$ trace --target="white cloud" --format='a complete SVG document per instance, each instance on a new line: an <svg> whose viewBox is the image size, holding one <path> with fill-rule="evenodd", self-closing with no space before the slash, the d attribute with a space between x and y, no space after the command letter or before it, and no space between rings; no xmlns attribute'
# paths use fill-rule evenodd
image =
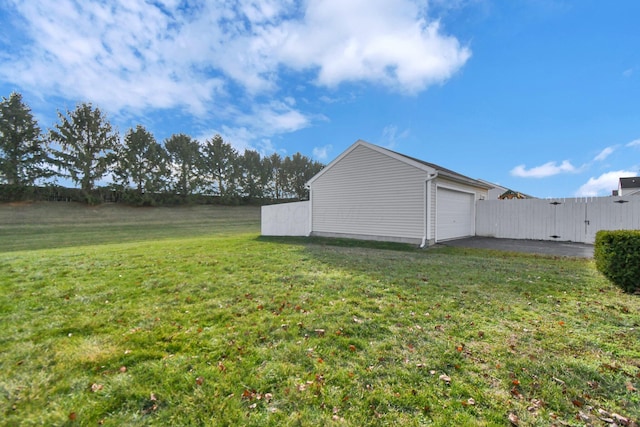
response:
<svg viewBox="0 0 640 427"><path fill-rule="evenodd" d="M317 159L321 161L323 161L327 160L328 156L328 155L332 150L333 148L331 144L320 147L314 147L313 152L313 156Z"/></svg>
<svg viewBox="0 0 640 427"><path fill-rule="evenodd" d="M604 161L608 156L614 152L616 148L615 146L610 146L612 147L607 147L600 152L594 159L594 161Z"/></svg>
<svg viewBox="0 0 640 427"><path fill-rule="evenodd" d="M438 21L428 21L421 16L422 12L414 2L405 0L309 0L302 20L289 22L279 27L269 29L267 39L275 41L279 49L275 52L281 64L297 70L317 69L317 83L332 87L346 81L366 81L379 83L404 92L417 92L451 77L471 56L470 49L461 46L456 38L442 34Z"/></svg>
<svg viewBox="0 0 640 427"><path fill-rule="evenodd" d="M5 4L21 32L11 49L1 52L0 79L40 98L61 98L72 105L78 102L91 102L113 115L129 117L161 110L184 110L202 122L209 120L225 121L230 135L237 137L238 147L258 145L262 139L308 127L315 120L325 119L296 106L296 99L278 92L284 80L296 79L300 88L312 84L333 88L345 82L362 82L383 86L402 93L415 93L447 80L466 63L472 52L454 37L445 34L437 21L426 17L426 7L409 0L200 0L186 3L176 0L142 1L104 0L28 0L6 0Z"/></svg>
<svg viewBox="0 0 640 427"><path fill-rule="evenodd" d="M272 135L279 133L292 132L307 127L310 123L310 119L299 111L288 106L287 104L278 102L273 102L266 105L262 105L256 108L255 113L249 116L244 120L256 127L263 130L264 133Z"/></svg>
<svg viewBox="0 0 640 427"><path fill-rule="evenodd" d="M22 54L0 66L0 76L41 95L54 95L74 100L91 101L116 112L122 109L167 108L185 105L192 113L204 114L207 105L223 88L225 82L218 76L204 76L196 70L202 61L185 53L183 31L186 25L184 17L166 14L158 7L146 3L124 2L107 5L100 2L61 0L54 3L44 0L25 2L14 1L14 6L26 21L24 28L32 41Z"/></svg>
<svg viewBox="0 0 640 427"><path fill-rule="evenodd" d="M470 57L470 51L454 38L443 34L437 21L426 21L412 0L309 0L304 2L267 0L205 1L193 3L187 8L175 1L166 1L162 4L147 2L49 0L32 0L28 2L13 0L13 6L25 20L24 30L33 43L0 67L0 77L34 90L67 97L87 99L115 110L126 108L167 108L184 105L197 114L205 114L208 105L228 88L230 78L241 84L249 94L276 90L281 67L311 73L317 84L335 86L345 81L366 81L384 84L400 91L417 92L451 77Z"/></svg>
<svg viewBox="0 0 640 427"><path fill-rule="evenodd" d="M406 138L410 132L407 128L399 133L397 125L389 125L384 127L382 131L382 144L387 148L392 149L396 147L399 140Z"/></svg>
<svg viewBox="0 0 640 427"><path fill-rule="evenodd" d="M626 147L640 147L640 139L636 139L626 144Z"/></svg>
<svg viewBox="0 0 640 427"><path fill-rule="evenodd" d="M619 178L627 176L636 176L635 172L623 170L619 170L617 171L612 171L604 173L596 178L593 177L589 178L588 182L581 186L576 193L576 196L581 197L589 197L611 195L612 190L618 189Z"/></svg>
<svg viewBox="0 0 640 427"><path fill-rule="evenodd" d="M245 112L235 108L230 108L221 113L228 117L233 117L233 125L224 125L219 129L205 130L198 139L202 142L216 134L221 134L222 138L242 154L247 149L258 151L265 156L277 150L269 137L284 133L294 132L311 125L313 119L321 120L322 116L314 117L308 116L294 108L295 101L286 97L284 101L275 100L268 103L255 105L252 110Z"/></svg>
<svg viewBox="0 0 640 427"><path fill-rule="evenodd" d="M509 172L512 176L528 178L543 178L563 173L573 173L578 171L569 161L565 160L559 164L556 162L549 162L539 166L528 169L527 170L526 165L518 165Z"/></svg>

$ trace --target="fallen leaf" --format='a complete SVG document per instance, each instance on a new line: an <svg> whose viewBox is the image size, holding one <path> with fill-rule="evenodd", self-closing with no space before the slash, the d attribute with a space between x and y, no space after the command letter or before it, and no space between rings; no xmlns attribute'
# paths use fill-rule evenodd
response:
<svg viewBox="0 0 640 427"><path fill-rule="evenodd" d="M95 383L91 385L91 391L95 393L96 392L103 389L103 385L101 384L97 384Z"/></svg>
<svg viewBox="0 0 640 427"><path fill-rule="evenodd" d="M519 420L518 416L513 413L509 413L508 418L511 424L515 426L519 426Z"/></svg>
<svg viewBox="0 0 640 427"><path fill-rule="evenodd" d="M443 374L439 376L439 379L443 381L448 384L451 382L451 378L447 375L445 374Z"/></svg>
<svg viewBox="0 0 640 427"><path fill-rule="evenodd" d="M353 344L349 345L349 350L353 352L357 351L356 350L356 349L355 345L351 345Z"/></svg>
<svg viewBox="0 0 640 427"><path fill-rule="evenodd" d="M125 373L127 370L126 366L121 366L119 370L121 373Z"/></svg>
<svg viewBox="0 0 640 427"><path fill-rule="evenodd" d="M532 399L531 401L531 405L526 409L530 412L534 412L538 409L543 405L542 401L539 399Z"/></svg>
<svg viewBox="0 0 640 427"><path fill-rule="evenodd" d="M68 417L70 421L75 421L77 418L77 414L74 412L70 412L72 413L69 413Z"/></svg>
<svg viewBox="0 0 640 427"><path fill-rule="evenodd" d="M580 410L576 417L579 420L587 423L591 421L591 417L585 413L581 411Z"/></svg>
<svg viewBox="0 0 640 427"><path fill-rule="evenodd" d="M637 391L637 390L630 381L625 384L626 385L626 389L630 392Z"/></svg>
<svg viewBox="0 0 640 427"><path fill-rule="evenodd" d="M612 416L616 422L625 426L630 425L629 419L618 414L617 413L613 413Z"/></svg>
<svg viewBox="0 0 640 427"><path fill-rule="evenodd" d="M204 378L201 376L200 376L196 378L196 384L200 386L201 385L204 383Z"/></svg>

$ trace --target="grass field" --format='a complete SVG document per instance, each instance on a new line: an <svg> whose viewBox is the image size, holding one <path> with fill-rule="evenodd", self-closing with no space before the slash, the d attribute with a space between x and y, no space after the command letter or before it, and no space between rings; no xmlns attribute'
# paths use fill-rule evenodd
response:
<svg viewBox="0 0 640 427"><path fill-rule="evenodd" d="M40 204L14 206L0 205L0 422L4 425L303 425L429 425L456 426L632 425L640 416L640 297L622 293L598 274L591 260L567 259L453 248L418 250L400 245L259 237L258 209L213 207L130 209L108 206L94 208Z"/></svg>

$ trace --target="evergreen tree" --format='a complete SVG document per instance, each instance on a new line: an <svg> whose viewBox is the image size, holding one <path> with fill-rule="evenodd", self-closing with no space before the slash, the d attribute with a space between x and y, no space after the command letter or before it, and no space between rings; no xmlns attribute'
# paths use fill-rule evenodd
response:
<svg viewBox="0 0 640 427"><path fill-rule="evenodd" d="M234 198L238 196L237 192L238 158L238 153L230 144L226 143L220 135L216 135L208 140L202 148L202 154L203 170L206 182L206 186L215 194L226 200Z"/></svg>
<svg viewBox="0 0 640 427"><path fill-rule="evenodd" d="M265 166L269 171L269 184L268 188L271 195L274 199L278 200L282 198L282 190L284 179L284 175L282 172L282 157L278 153L274 153L268 158L268 162Z"/></svg>
<svg viewBox="0 0 640 427"><path fill-rule="evenodd" d="M48 165L49 161L45 144L41 136L41 131L28 106L23 102L21 94L13 92L8 99L3 97L0 103L0 179L8 184L19 186L32 186L38 179L50 177L52 173Z"/></svg>
<svg viewBox="0 0 640 427"><path fill-rule="evenodd" d="M49 133L52 142L59 144L60 149L54 151L57 163L68 175L74 183L79 184L86 196L90 198L90 193L95 187L95 182L101 179L111 172L115 157L114 153L119 143L118 135L112 128L105 115L97 108L93 108L91 104L83 103L78 105L74 111L67 111L66 116L58 111L59 121Z"/></svg>
<svg viewBox="0 0 640 427"><path fill-rule="evenodd" d="M168 174L167 153L163 147L156 140L153 135L142 126L138 125L135 130L130 128L124 139L124 143L119 149L117 155L117 165L115 169L115 176L118 183L125 188L133 188L139 197L146 193L158 192L164 188Z"/></svg>
<svg viewBox="0 0 640 427"><path fill-rule="evenodd" d="M184 134L175 134L166 140L164 144L170 160L173 190L185 199L192 195L201 183L200 174L202 163L199 142Z"/></svg>
<svg viewBox="0 0 640 427"><path fill-rule="evenodd" d="M241 181L243 196L250 201L263 197L262 178L262 166L260 154L254 150L245 150L245 152L241 158Z"/></svg>
<svg viewBox="0 0 640 427"><path fill-rule="evenodd" d="M308 190L306 187L306 183L324 167L321 163L314 161L298 152L294 154L291 158L286 157L283 163L283 171L286 177L286 189L289 194L301 200L308 199Z"/></svg>

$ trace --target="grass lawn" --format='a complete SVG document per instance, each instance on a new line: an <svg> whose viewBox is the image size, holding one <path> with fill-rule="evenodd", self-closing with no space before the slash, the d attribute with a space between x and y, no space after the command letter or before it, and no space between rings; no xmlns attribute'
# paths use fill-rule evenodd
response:
<svg viewBox="0 0 640 427"><path fill-rule="evenodd" d="M489 426L610 425L609 420L630 425L640 419L640 297L622 293L598 274L592 261L454 248L419 250L399 245L259 237L258 209L216 207L128 209L106 206L94 208L40 204L0 207L0 421L4 425L303 425L396 425Z"/></svg>

